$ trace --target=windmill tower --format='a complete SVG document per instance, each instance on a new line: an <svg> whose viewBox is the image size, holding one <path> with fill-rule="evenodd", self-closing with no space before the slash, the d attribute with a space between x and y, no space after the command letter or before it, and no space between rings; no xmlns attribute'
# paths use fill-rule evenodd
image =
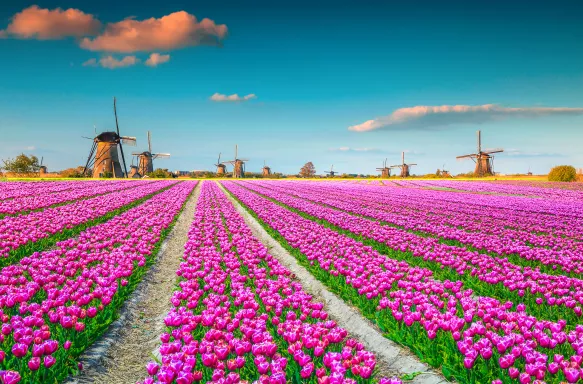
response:
<svg viewBox="0 0 583 384"><path fill-rule="evenodd" d="M400 173L400 177L409 177L410 175L410 167L418 165L415 163L411 163L409 164L405 163L405 152L402 152L402 163L399 165L393 165L389 167L392 168L400 168L401 172Z"/></svg>
<svg viewBox="0 0 583 384"><path fill-rule="evenodd" d="M264 167L262 169L262 175L265 179L265 177L269 177L271 174L271 170L269 166L266 166L265 160L264 162Z"/></svg>
<svg viewBox="0 0 583 384"><path fill-rule="evenodd" d="M333 165L332 163L330 170L331 171L325 171L326 175L327 173L329 177L334 177L337 172L338 174L338 171L333 171Z"/></svg>
<svg viewBox="0 0 583 384"><path fill-rule="evenodd" d="M41 177L45 175L46 175L47 171L47 167L44 165L43 164L44 157L41 157L41 160L39 168L39 176Z"/></svg>
<svg viewBox="0 0 583 384"><path fill-rule="evenodd" d="M152 153L151 136L150 131L147 131L148 146L148 150L143 152L136 152L132 153L132 156L136 156L138 160L138 165L134 168L133 164L131 173L137 174L140 178L154 171L153 162L154 159L163 158L169 158L171 154L167 153Z"/></svg>
<svg viewBox="0 0 583 384"><path fill-rule="evenodd" d="M226 165L220 162L221 153L219 153L218 159L216 164L215 165L217 168L216 172L217 176L222 177L224 177L226 174Z"/></svg>
<svg viewBox="0 0 583 384"><path fill-rule="evenodd" d="M387 160L389 159L385 159L385 160L383 163L383 167L381 168L376 168L377 171L381 171L381 177L384 178L389 178L390 176L391 168L387 167Z"/></svg>
<svg viewBox="0 0 583 384"><path fill-rule="evenodd" d="M114 96L114 112L116 124L116 131L103 132L93 138L93 143L83 173L85 174L88 170L92 169L92 177L97 178L101 177L107 173L111 173L113 177L119 178L128 176L126 164L122 144L136 146L136 137L120 136L116 107L116 100ZM120 164L118 152L118 146L122 161Z"/></svg>
<svg viewBox="0 0 583 384"><path fill-rule="evenodd" d="M475 170L474 172L476 176L481 177L494 174L493 165L493 158L492 154L497 153L503 152L503 149L499 148L491 150L482 151L481 144L481 132L479 129L477 132L477 152L475 153L455 157L459 160L467 158L471 158L476 164Z"/></svg>
<svg viewBox="0 0 583 384"><path fill-rule="evenodd" d="M235 145L235 156L234 160L225 162L225 164L229 164L233 165L233 178L244 178L245 172L245 162L250 161L247 159L238 159L238 147L239 146Z"/></svg>

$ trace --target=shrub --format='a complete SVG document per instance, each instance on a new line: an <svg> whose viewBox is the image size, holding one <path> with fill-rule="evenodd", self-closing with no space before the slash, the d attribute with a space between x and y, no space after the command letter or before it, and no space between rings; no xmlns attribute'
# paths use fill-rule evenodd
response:
<svg viewBox="0 0 583 384"><path fill-rule="evenodd" d="M575 181L577 177L576 170L573 166L565 165L561 165L559 166L553 167L548 175L548 181L570 182Z"/></svg>

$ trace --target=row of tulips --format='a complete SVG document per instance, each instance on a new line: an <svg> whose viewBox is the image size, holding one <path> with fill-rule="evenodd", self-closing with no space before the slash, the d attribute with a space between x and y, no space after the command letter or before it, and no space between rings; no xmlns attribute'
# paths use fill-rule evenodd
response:
<svg viewBox="0 0 583 384"><path fill-rule="evenodd" d="M185 249L184 258L177 273L179 277L179 288L172 297L173 308L164 320L168 330L161 335L160 362L151 362L147 365L148 377L143 383L173 383L186 384L196 382L236 383L241 382L270 383L354 383L372 380L376 362L374 354L366 351L360 343L347 337L347 332L330 320L321 303L315 301L306 293L288 270L282 266L252 234L246 223L214 182L204 182ZM387 384L401 383L398 378L383 379L379 382Z"/></svg>
<svg viewBox="0 0 583 384"><path fill-rule="evenodd" d="M459 190L477 193L514 195L520 196L550 198L561 200L576 200L581 201L583 198L583 189L572 188L568 189L562 188L562 183L543 183L539 182L533 183L528 183L522 182L516 183L498 182L494 183L490 182L476 182L444 180L426 180L422 181L416 180L405 180L401 182L408 186L414 186L422 188L445 188L453 190Z"/></svg>
<svg viewBox="0 0 583 384"><path fill-rule="evenodd" d="M420 232L457 244L463 244L480 251L509 257L516 264L528 266L541 266L549 273L580 274L583 270L583 244L580 240L580 234L583 229L582 222L579 217L564 218L547 215L521 214L512 219L516 212L508 209L489 209L487 213L473 198L465 198L463 204L454 201L444 204L439 200L442 196L459 195L455 193L409 190L404 194L396 188L373 188L369 186L339 185L335 183L321 183L316 186L305 183L288 183L284 188L274 183L262 183L262 185L282 190L293 191L295 195L329 205L409 230ZM556 228L564 221L562 228Z"/></svg>
<svg viewBox="0 0 583 384"><path fill-rule="evenodd" d="M53 206L108 193L138 186L145 182L139 181L124 182L116 181L105 181L98 183L94 182L86 183L76 183L77 187L67 190L51 193L41 193L30 196L20 197L0 201L0 217L7 215L24 214L34 210L39 210L48 207ZM2 184L0 184L0 189L2 188Z"/></svg>
<svg viewBox="0 0 583 384"><path fill-rule="evenodd" d="M524 305L476 296L459 281L437 281L430 270L411 266L402 261L394 260L353 239L305 218L233 182L224 182L225 187L251 211L262 223L311 273L339 295L359 308L363 314L373 321L393 339L409 347L430 365L441 367L443 374L464 383L511 382L578 382L583 372L583 326L578 325L569 330L564 320L555 322L539 319L528 314Z"/></svg>
<svg viewBox="0 0 583 384"><path fill-rule="evenodd" d="M0 183L0 201L28 196L43 195L71 190L78 188L84 188L84 185L98 185L101 181L90 180L82 183L75 181L43 181L33 182L13 181Z"/></svg>
<svg viewBox="0 0 583 384"><path fill-rule="evenodd" d="M541 319L554 320L565 319L570 324L577 324L583 312L581 306L583 302L583 280L572 277L549 275L528 267L520 267L510 263L507 259L494 257L459 247L440 243L437 239L424 237L396 228L311 202L307 200L293 197L286 193L264 188L254 183L245 183L245 187L255 191L297 210L304 212L317 219L322 220L359 238L369 240L367 243L379 251L392 257L432 270L435 278L442 280L461 280L480 295L526 304L528 312ZM326 201L327 197L322 197L320 201ZM352 210L347 204L344 209ZM549 306L553 307L552 311L547 310Z"/></svg>
<svg viewBox="0 0 583 384"><path fill-rule="evenodd" d="M39 250L54 242L51 236L57 234L60 240L72 236L68 232L81 225L91 225L93 221L112 213L117 214L116 210L145 198L159 191L172 185L175 181L157 181L155 182L147 182L129 190L122 190L75 202L71 204L63 205L18 216L6 216L0 220L0 265L6 265L15 261L24 255L29 254L30 249ZM19 247L24 247L24 252L18 252ZM8 258L2 262L1 258ZM50 239L43 243L44 239Z"/></svg>
<svg viewBox="0 0 583 384"><path fill-rule="evenodd" d="M0 356L3 369L10 371L11 380L4 379L3 383L54 383L77 371L76 359L108 326L116 317L116 313L153 261L162 239L167 233L194 187L195 183L183 181L107 222L84 230L78 237L59 242L54 249L23 258L20 263L2 268L0 274Z"/></svg>

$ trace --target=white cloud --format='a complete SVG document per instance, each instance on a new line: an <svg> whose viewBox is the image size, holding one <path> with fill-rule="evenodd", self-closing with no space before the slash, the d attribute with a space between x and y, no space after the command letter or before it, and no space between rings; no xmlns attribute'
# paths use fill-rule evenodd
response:
<svg viewBox="0 0 583 384"><path fill-rule="evenodd" d="M351 131L363 132L381 129L423 129L454 124L478 124L512 117L531 118L554 115L583 115L583 108L551 107L530 107L514 108L504 107L494 104L486 104L475 106L464 105L418 106L397 109L389 115L377 118L349 127Z"/></svg>
<svg viewBox="0 0 583 384"><path fill-rule="evenodd" d="M170 59L170 54L162 55L158 53L152 53L146 61L145 64L148 66L155 67L160 64L167 63Z"/></svg>
<svg viewBox="0 0 583 384"><path fill-rule="evenodd" d="M246 101L257 98L255 94L249 94L244 96L240 96L237 94L227 95L218 93L214 93L210 98L210 100L217 102L237 102Z"/></svg>
<svg viewBox="0 0 583 384"><path fill-rule="evenodd" d="M140 60L134 56L124 56L121 60L117 59L110 55L102 58L98 60L94 58L89 59L82 64L84 66L100 66L104 68L113 69L132 66L140 62Z"/></svg>

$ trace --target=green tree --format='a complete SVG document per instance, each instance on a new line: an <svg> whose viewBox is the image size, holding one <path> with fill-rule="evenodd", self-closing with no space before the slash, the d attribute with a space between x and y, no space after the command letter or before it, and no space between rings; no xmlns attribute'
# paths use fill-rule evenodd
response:
<svg viewBox="0 0 583 384"><path fill-rule="evenodd" d="M569 182L576 181L577 175L576 169L572 166L566 165L561 165L559 166L553 167L548 175L548 180L551 181Z"/></svg>
<svg viewBox="0 0 583 384"><path fill-rule="evenodd" d="M167 170L169 169L163 169L159 168L148 174L149 177L154 178L171 178L174 176Z"/></svg>
<svg viewBox="0 0 583 384"><path fill-rule="evenodd" d="M314 177L316 173L316 171L315 167L312 162L307 162L301 169L299 174L301 178L302 177L307 178Z"/></svg>
<svg viewBox="0 0 583 384"><path fill-rule="evenodd" d="M14 159L3 160L3 167L7 172L23 176L24 175L31 175L39 172L40 168L39 160L36 156L32 155L28 156L22 153Z"/></svg>

